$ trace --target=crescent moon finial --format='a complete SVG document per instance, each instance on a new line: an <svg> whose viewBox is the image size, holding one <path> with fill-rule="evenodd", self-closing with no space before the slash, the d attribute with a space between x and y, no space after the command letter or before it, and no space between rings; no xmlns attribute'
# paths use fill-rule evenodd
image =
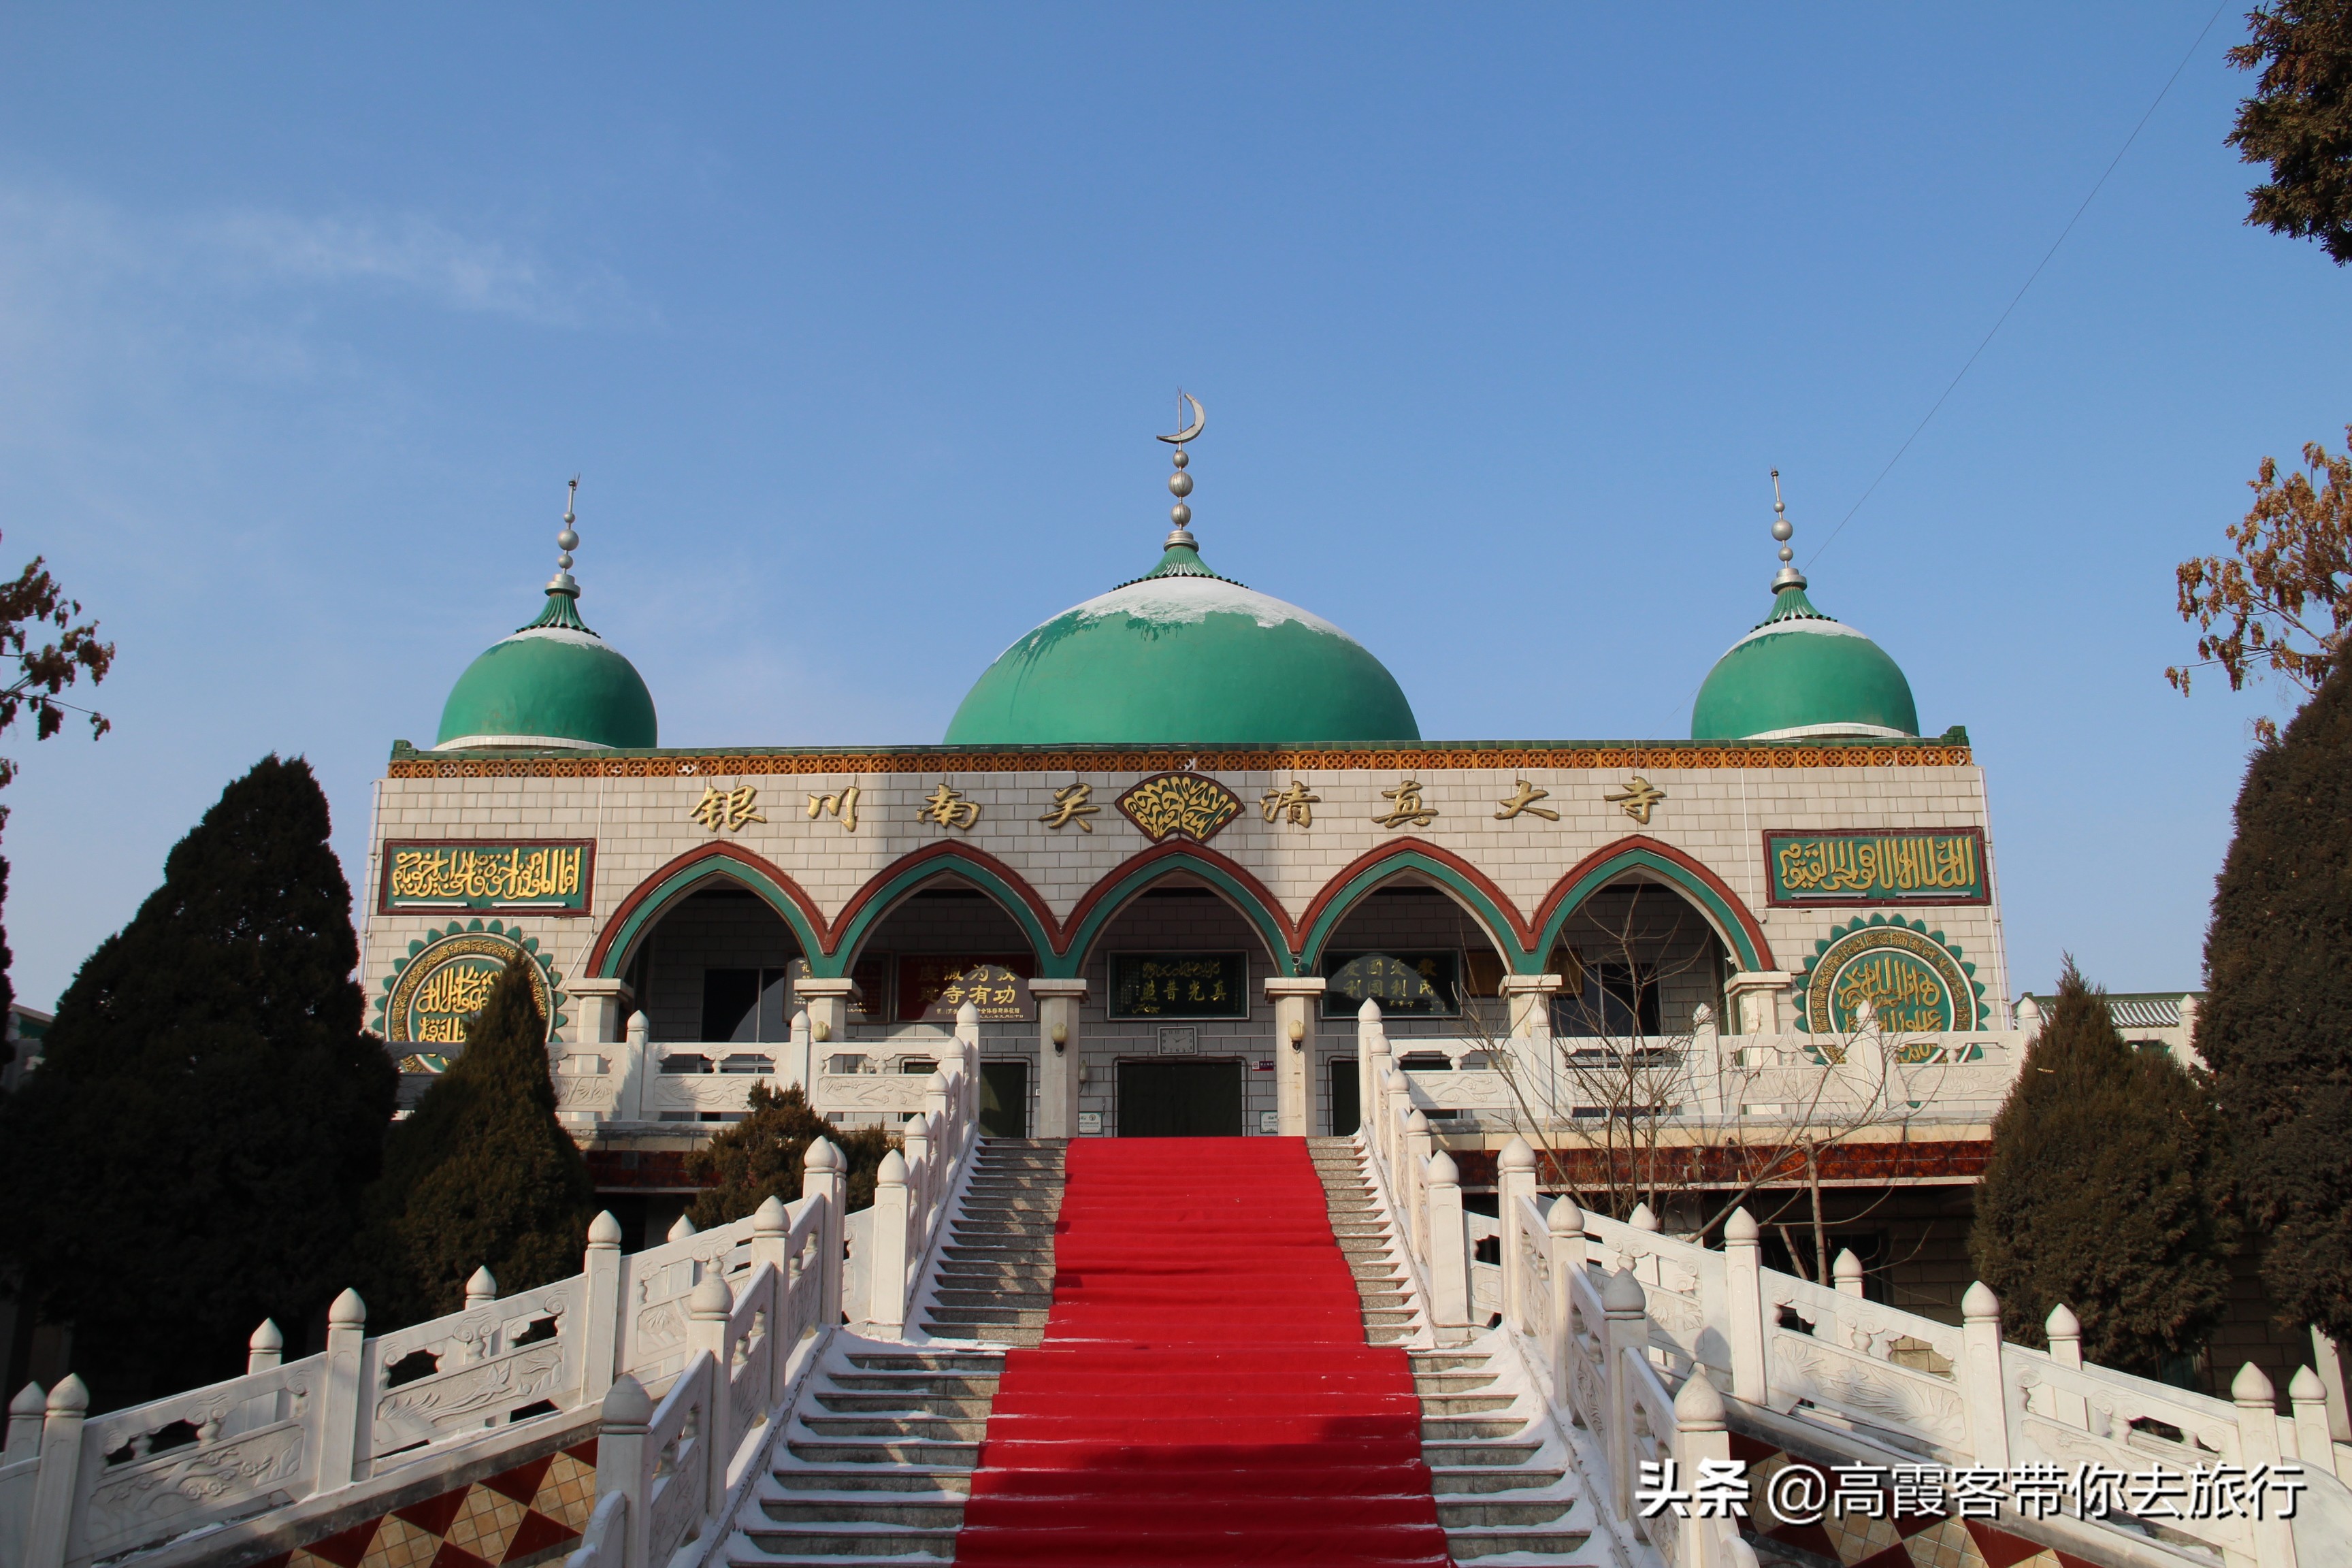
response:
<svg viewBox="0 0 2352 1568"><path fill-rule="evenodd" d="M1180 390L1180 416L1183 405L1190 405L1192 416L1191 424L1174 435L1160 435L1157 439L1179 447L1199 436L1204 426L1205 416L1198 399Z"/></svg>

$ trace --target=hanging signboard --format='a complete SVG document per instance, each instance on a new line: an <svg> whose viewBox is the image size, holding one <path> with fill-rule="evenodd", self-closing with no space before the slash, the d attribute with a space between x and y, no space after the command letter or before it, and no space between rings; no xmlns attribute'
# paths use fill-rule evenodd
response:
<svg viewBox="0 0 2352 1568"><path fill-rule="evenodd" d="M1328 984L1322 999L1322 1017L1353 1019L1365 1000L1377 1002L1385 1016L1454 1016L1459 1014L1461 954L1457 952L1333 954L1323 963Z"/></svg>
<svg viewBox="0 0 2352 1568"><path fill-rule="evenodd" d="M902 954L898 959L898 1021L954 1024L959 1009L968 1002L977 1007L982 1022L1034 1021L1035 1003L1027 982L1032 962L1026 955Z"/></svg>
<svg viewBox="0 0 2352 1568"><path fill-rule="evenodd" d="M1247 960L1244 953L1176 952L1110 954L1108 1016L1114 1019L1189 1018L1245 1018L1249 1014Z"/></svg>

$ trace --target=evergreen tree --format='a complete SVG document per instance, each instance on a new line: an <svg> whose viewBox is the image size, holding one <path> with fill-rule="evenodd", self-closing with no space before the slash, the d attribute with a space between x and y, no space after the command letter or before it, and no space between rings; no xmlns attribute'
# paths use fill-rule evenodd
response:
<svg viewBox="0 0 2352 1568"><path fill-rule="evenodd" d="M2135 1050L2110 1019L2105 994L2088 985L2069 958L2052 1015L2030 1048L2020 1077L1994 1121L1991 1155L1978 1190L1970 1248L1979 1276L2001 1298L2005 1336L2042 1344L2044 1320L2054 1305L2066 1304L2081 1321L2085 1359L2154 1376L2197 1352L2226 1308L2232 1230L2225 1200L2226 1163L2214 1117L2200 1084L2162 1051Z"/></svg>
<svg viewBox="0 0 2352 1568"><path fill-rule="evenodd" d="M778 1093L757 1082L750 1093L751 1112L744 1121L726 1126L706 1145L688 1155L688 1177L705 1188L687 1212L698 1230L751 1215L771 1194L790 1203L801 1196L804 1158L809 1146L819 1138L830 1139L844 1155L848 1166L847 1208L856 1210L872 1205L878 1166L887 1152L901 1144L878 1125L843 1130L813 1112L800 1086L794 1084Z"/></svg>
<svg viewBox="0 0 2352 1568"><path fill-rule="evenodd" d="M11 1201L0 1210L0 1242L47 1318L74 1325L76 1366L105 1404L184 1387L241 1370L246 1338L265 1316L296 1333L343 1285L341 1262L392 1110L396 1074L381 1043L364 1033L349 889L329 844L329 805L306 763L269 756L233 784L167 858L163 886L86 962L62 998L38 1068L0 1110L0 1156Z"/></svg>
<svg viewBox="0 0 2352 1568"><path fill-rule="evenodd" d="M2255 752L2236 805L2236 834L2219 879L2205 953L2209 992L2197 1028L2197 1046L2214 1076L2217 1098L2236 1142L2249 1217L2264 1235L2263 1281L2274 1306L2341 1339L2352 1337L2352 666L2335 671L2274 743Z"/></svg>
<svg viewBox="0 0 2352 1568"><path fill-rule="evenodd" d="M580 1271L588 1225L595 1213L593 1185L577 1145L557 1121L546 1046L547 1027L537 1004L530 957L518 954L495 984L482 1009L468 1022L466 1048L425 1092L410 1118L394 1125L385 1142L383 1175L370 1199L371 1226L362 1247L372 1330L419 1321L462 1307L465 1282L478 1268L488 1266L504 1295Z"/></svg>

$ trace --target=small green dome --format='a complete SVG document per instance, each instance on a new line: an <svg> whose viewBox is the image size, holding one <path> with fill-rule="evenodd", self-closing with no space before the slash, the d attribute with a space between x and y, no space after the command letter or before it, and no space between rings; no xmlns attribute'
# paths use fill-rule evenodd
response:
<svg viewBox="0 0 2352 1568"><path fill-rule="evenodd" d="M1836 736L1910 738L1919 732L1916 704L1906 679L1893 659L1863 633L1820 612L1807 600L1803 577L1785 569L1770 616L1721 656L1700 689L1693 711L1692 736L1697 740L1774 740Z"/></svg>
<svg viewBox="0 0 2352 1568"><path fill-rule="evenodd" d="M1400 685L1377 658L1339 627L1297 607L1212 574L1181 533L1152 574L1067 610L1015 642L980 677L955 714L945 737L947 744L1010 745L1082 743L1339 743L1418 741L1419 726Z"/></svg>
<svg viewBox="0 0 2352 1568"><path fill-rule="evenodd" d="M634 666L583 624L576 610L577 588L566 572L549 588L547 606L536 620L483 652L461 675L445 704L436 750L485 747L650 748L658 744L656 710L648 689Z"/></svg>

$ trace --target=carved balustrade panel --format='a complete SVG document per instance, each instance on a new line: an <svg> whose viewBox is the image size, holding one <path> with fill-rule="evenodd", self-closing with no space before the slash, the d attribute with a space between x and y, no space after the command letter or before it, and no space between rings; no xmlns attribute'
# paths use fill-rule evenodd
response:
<svg viewBox="0 0 2352 1568"><path fill-rule="evenodd" d="M676 1375L686 1363L688 1317L686 1299L708 1270L715 1270L734 1288L752 1268L749 1245L753 1222L748 1217L625 1258L621 1298L620 1370L631 1373L650 1389Z"/></svg>
<svg viewBox="0 0 2352 1568"><path fill-rule="evenodd" d="M1950 1381L1842 1347L1831 1341L1785 1329L1767 1327L1769 1374L1774 1407L1788 1409L1799 1399L1866 1425L1894 1447L1965 1460L1969 1451L1969 1424L1962 1394Z"/></svg>
<svg viewBox="0 0 2352 1568"><path fill-rule="evenodd" d="M822 1074L817 1075L817 1088L814 1106L820 1113L834 1112L893 1115L902 1119L925 1109L925 1088L929 1074Z"/></svg>
<svg viewBox="0 0 2352 1568"><path fill-rule="evenodd" d="M298 1500L311 1492L317 1455L316 1426L326 1358L313 1357L93 1418L83 1426L79 1485L87 1499L74 1557L103 1558L162 1542L202 1524L235 1521Z"/></svg>

